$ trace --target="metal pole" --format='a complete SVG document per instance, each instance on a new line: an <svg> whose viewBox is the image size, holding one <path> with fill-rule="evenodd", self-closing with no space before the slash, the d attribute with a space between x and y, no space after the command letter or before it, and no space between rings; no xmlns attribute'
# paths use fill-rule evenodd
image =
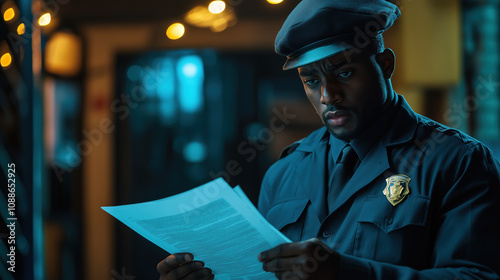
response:
<svg viewBox="0 0 500 280"><path fill-rule="evenodd" d="M22 63L22 75L24 83L22 90L21 114L22 126L22 163L24 171L24 178L28 191L28 196L32 201L30 209L31 217L25 217L25 223L26 235L31 245L30 252L27 256L25 262L26 265L24 274L27 279L45 279L44 256L43 208L43 146L43 110L41 84L41 30L37 23L37 19L33 18L33 9L34 5L32 0L20 0L20 8L22 17L28 21L25 25L31 25L31 28L26 28L26 39L23 43L24 53Z"/></svg>

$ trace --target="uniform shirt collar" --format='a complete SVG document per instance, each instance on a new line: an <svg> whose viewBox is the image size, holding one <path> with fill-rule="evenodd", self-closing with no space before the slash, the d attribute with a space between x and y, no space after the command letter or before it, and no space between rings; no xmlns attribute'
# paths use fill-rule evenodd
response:
<svg viewBox="0 0 500 280"><path fill-rule="evenodd" d="M333 162L338 163L339 159L340 161L340 156L341 152L343 149L349 142L344 141L335 137L331 134L330 135L329 142L330 148L330 152L332 159L333 157ZM355 148L353 147L357 154L359 155Z"/></svg>

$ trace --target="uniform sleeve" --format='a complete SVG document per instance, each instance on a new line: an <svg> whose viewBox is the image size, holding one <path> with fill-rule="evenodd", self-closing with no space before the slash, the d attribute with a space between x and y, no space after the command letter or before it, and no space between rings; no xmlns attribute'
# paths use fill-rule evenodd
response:
<svg viewBox="0 0 500 280"><path fill-rule="evenodd" d="M477 279L491 280L500 279L500 168L498 161L487 148L479 144L464 152L457 164L456 170L451 170L449 179L443 176L444 180L450 180L449 187L440 194L431 199L439 199L433 212L434 219L433 228L433 252L429 262L429 269L421 270L379 262L347 255L341 255L341 267L338 280L364 279L385 280L391 279L406 280L412 280L429 279L433 280L458 279L462 280Z"/></svg>
<svg viewBox="0 0 500 280"><path fill-rule="evenodd" d="M258 203L258 209L260 213L261 213L263 217L267 217L267 214L272 205L276 190L279 188L281 183L280 180L284 175L284 170L286 170L286 165L283 164L283 160L279 160L270 167L267 171L263 179L259 196Z"/></svg>
<svg viewBox="0 0 500 280"><path fill-rule="evenodd" d="M266 217L269 210L271 201L270 200L270 196L269 192L272 185L269 182L271 174L269 170L266 174L262 182L258 202L258 209L262 216Z"/></svg>
<svg viewBox="0 0 500 280"><path fill-rule="evenodd" d="M305 154L303 153L296 152L299 146L305 142L310 146L327 133L325 128L321 126L321 128L311 133L308 137L295 142L288 146L282 151L278 160L269 168L264 177L261 186L258 203L258 209L263 216L266 217L268 212L274 201L275 196L280 187L282 187L284 178L288 177L294 168L294 164L301 160Z"/></svg>
<svg viewBox="0 0 500 280"><path fill-rule="evenodd" d="M275 194L278 188L281 186L283 177L287 176L288 173L286 172L290 170L290 162L292 157L291 152L292 154L300 143L300 140L287 147L282 153L279 160L272 165L267 171L263 179L261 186L258 202L258 209L262 216L266 217L269 210L272 205Z"/></svg>

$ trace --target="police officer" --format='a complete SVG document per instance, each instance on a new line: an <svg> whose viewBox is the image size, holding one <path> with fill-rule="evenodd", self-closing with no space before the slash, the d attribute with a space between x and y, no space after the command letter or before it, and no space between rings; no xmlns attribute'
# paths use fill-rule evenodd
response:
<svg viewBox="0 0 500 280"><path fill-rule="evenodd" d="M290 14L277 36L275 46L277 52L287 57L284 70L297 68L307 96L325 126L286 149L279 160L269 169L263 181L259 202L259 210L266 219L294 242L283 244L259 254L264 270L274 273L277 279L399 279L500 279L500 163L483 144L459 131L442 125L415 113L401 96L393 91L390 80L395 68L395 56L392 50L384 48L382 32L389 28L400 14L398 7L386 0L303 0ZM212 279L214 274L200 261L194 261L190 253L171 255L157 265L162 279Z"/></svg>

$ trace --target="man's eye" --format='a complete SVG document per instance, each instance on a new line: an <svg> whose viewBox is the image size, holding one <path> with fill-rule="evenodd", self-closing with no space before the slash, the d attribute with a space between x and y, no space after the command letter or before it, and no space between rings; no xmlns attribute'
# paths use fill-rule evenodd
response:
<svg viewBox="0 0 500 280"><path fill-rule="evenodd" d="M304 83L310 87L313 87L317 85L319 81L317 80L319 79L308 79L307 81L306 79Z"/></svg>
<svg viewBox="0 0 500 280"><path fill-rule="evenodd" d="M346 72L342 72L338 74L338 77L344 79L346 79L352 76L353 72L351 71L344 71Z"/></svg>

